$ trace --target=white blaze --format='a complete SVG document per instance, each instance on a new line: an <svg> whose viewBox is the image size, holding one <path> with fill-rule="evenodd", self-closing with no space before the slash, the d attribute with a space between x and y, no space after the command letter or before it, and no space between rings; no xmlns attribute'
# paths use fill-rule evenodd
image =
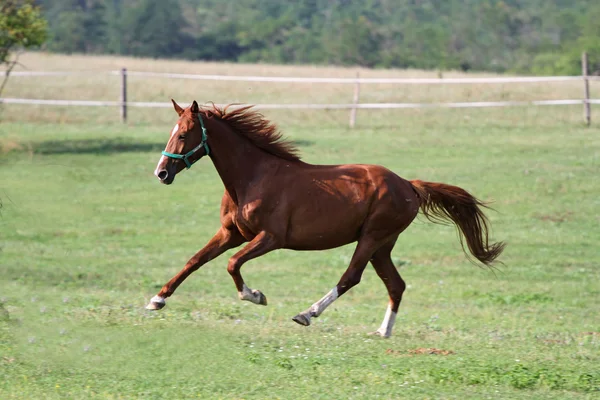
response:
<svg viewBox="0 0 600 400"><path fill-rule="evenodd" d="M173 129L171 135L172 136L173 136L177 133L179 129L179 125L177 124L176 124Z"/></svg>
<svg viewBox="0 0 600 400"><path fill-rule="evenodd" d="M159 177L158 176L158 169L161 164L165 159L166 161L166 156L163 155L159 160L159 161L157 164L157 166L154 172L155 176ZM173 129L171 133L171 137L172 137L177 133L179 129L179 125L177 124L176 124ZM165 149L166 151L166 148Z"/></svg>
<svg viewBox="0 0 600 400"><path fill-rule="evenodd" d="M159 177L158 176L158 169L161 164L166 158L167 157L163 155L159 160L159 161L156 168L154 172L155 176Z"/></svg>

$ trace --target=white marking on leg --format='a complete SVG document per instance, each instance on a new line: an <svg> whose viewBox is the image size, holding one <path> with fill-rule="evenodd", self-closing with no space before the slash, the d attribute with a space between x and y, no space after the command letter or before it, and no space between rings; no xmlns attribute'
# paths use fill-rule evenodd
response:
<svg viewBox="0 0 600 400"><path fill-rule="evenodd" d="M255 304L263 305L267 306L267 300L265 296L258 290L253 290L249 288L244 284L242 291L238 293L241 300L246 300L251 302Z"/></svg>
<svg viewBox="0 0 600 400"><path fill-rule="evenodd" d="M156 295L150 300L152 303L165 304L165 298L161 297L161 296Z"/></svg>
<svg viewBox="0 0 600 400"><path fill-rule="evenodd" d="M306 326L310 325L311 319L313 317L317 317L331 304L338 298L338 294L337 287L334 287L331 291L327 293L324 297L317 302L313 304L310 308L300 313L296 317L292 318L297 322L301 324Z"/></svg>
<svg viewBox="0 0 600 400"><path fill-rule="evenodd" d="M331 291L327 293L324 297L310 307L310 309L312 316L317 317L331 304L338 298L338 294L337 287L334 287Z"/></svg>
<svg viewBox="0 0 600 400"><path fill-rule="evenodd" d="M387 338L391 336L393 326L394 326L397 313L392 311L391 303L389 304L383 321L380 327L376 332L381 336Z"/></svg>
<svg viewBox="0 0 600 400"><path fill-rule="evenodd" d="M241 292L238 292L238 297L239 295L240 300L244 300L253 301L251 300L255 297L254 296L251 289L245 284L243 284L243 288Z"/></svg>

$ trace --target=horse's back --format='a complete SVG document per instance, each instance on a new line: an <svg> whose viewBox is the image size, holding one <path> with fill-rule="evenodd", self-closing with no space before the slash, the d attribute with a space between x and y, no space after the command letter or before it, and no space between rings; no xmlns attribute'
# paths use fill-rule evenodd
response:
<svg viewBox="0 0 600 400"><path fill-rule="evenodd" d="M378 225L397 226L404 228L409 225L416 216L419 210L419 198L411 183L397 174L385 167L380 165L368 164L370 165L356 165L356 167L364 168L367 172L372 185L376 188L372 196L369 219Z"/></svg>
<svg viewBox="0 0 600 400"><path fill-rule="evenodd" d="M389 196L391 201L395 203L398 207L403 208L404 204L409 200L416 199L416 193L411 183L394 172L383 166L375 164L343 164L339 165L317 165L311 166L309 175L318 181L324 177L338 183L342 186L354 189L358 187L364 189L354 193L360 195L361 200L368 200L372 202L384 199Z"/></svg>
<svg viewBox="0 0 600 400"><path fill-rule="evenodd" d="M290 227L287 241L289 248L302 249L327 248L340 246L357 240L366 224L380 224L392 232L403 229L411 222L418 211L418 199L410 183L386 168L378 165L353 164L343 165L309 165L298 172L290 181L289 189L281 192L280 197L288 206Z"/></svg>

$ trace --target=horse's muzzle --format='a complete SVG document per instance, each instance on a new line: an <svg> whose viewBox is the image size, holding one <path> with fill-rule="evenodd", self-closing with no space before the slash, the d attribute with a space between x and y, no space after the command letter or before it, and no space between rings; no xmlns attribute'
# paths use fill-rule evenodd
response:
<svg viewBox="0 0 600 400"><path fill-rule="evenodd" d="M163 169L156 172L156 175L160 182L168 185L172 183L174 179L175 175L176 174L171 174L165 169Z"/></svg>

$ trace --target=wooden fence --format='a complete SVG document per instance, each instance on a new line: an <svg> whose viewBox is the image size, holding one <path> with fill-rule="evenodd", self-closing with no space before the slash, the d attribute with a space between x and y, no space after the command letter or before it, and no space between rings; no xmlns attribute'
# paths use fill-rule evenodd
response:
<svg viewBox="0 0 600 400"><path fill-rule="evenodd" d="M356 78L321 78L209 75L128 71L124 68L119 71L93 72L39 71L24 71L12 72L11 76L29 77L34 76L46 76L50 77L92 74L104 74L120 76L120 101L52 100L13 98L0 98L0 103L13 104L26 104L56 106L88 106L97 107L101 106L118 107L122 121L126 123L128 107L162 108L171 107L171 103L163 102L127 102L127 77L155 77L175 79L230 81L286 83L350 84L354 86L353 102L345 104L255 104L258 109L350 109L349 125L353 128L356 122L356 110L361 109L389 109L503 107L519 106L584 105L584 120L587 125L591 125L591 104L600 104L600 99L591 99L589 81L596 80L600 81L600 76L588 76L588 58L586 52L582 56L582 76L526 77L463 78L435 79L389 78L360 78L358 74ZM445 85L460 84L484 84L562 82L567 81L580 81L584 90L581 99L544 100L526 101L460 102L434 103L360 103L360 85L369 84Z"/></svg>

